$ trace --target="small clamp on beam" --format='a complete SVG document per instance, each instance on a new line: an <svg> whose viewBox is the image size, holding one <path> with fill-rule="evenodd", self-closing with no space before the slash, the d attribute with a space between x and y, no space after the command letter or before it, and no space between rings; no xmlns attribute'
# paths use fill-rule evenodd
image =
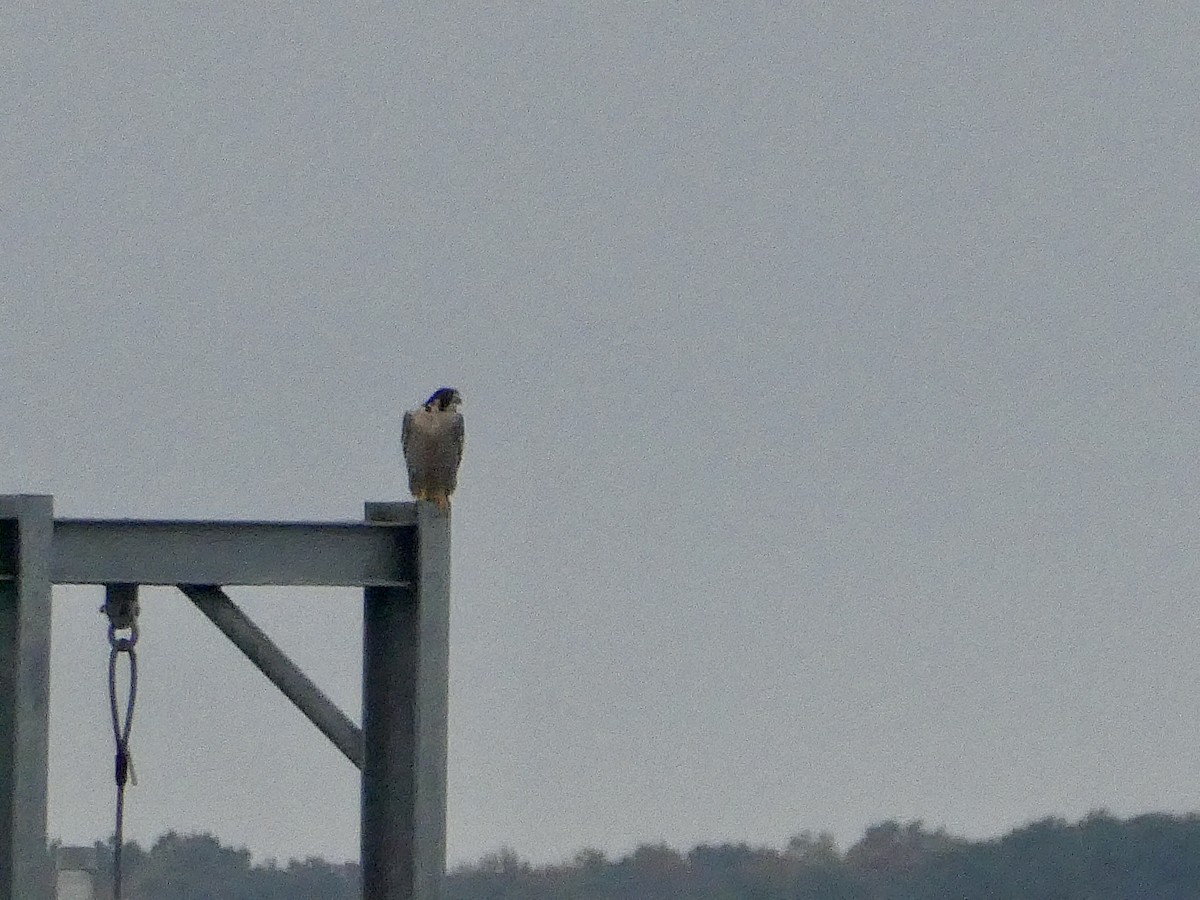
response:
<svg viewBox="0 0 1200 900"><path fill-rule="evenodd" d="M138 584L119 583L106 585L106 599L101 611L109 617L108 639L111 645L117 650L128 650L136 644L138 635L137 620L139 606L137 596ZM127 630L131 633L126 637L117 637L116 632Z"/></svg>

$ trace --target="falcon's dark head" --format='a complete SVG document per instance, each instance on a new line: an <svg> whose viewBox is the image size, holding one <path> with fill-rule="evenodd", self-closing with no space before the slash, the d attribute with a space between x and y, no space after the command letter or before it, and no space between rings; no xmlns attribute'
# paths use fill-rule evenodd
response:
<svg viewBox="0 0 1200 900"><path fill-rule="evenodd" d="M462 404L462 397L456 389L448 387L441 387L432 394L424 405L428 409L432 411L440 411L451 410Z"/></svg>

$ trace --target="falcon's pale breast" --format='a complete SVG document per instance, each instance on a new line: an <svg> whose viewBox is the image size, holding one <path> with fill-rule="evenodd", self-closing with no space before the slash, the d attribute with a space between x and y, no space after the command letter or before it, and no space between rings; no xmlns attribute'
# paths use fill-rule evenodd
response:
<svg viewBox="0 0 1200 900"><path fill-rule="evenodd" d="M439 490L448 494L454 490L462 452L463 418L458 412L428 410L423 408L408 413L405 418L404 449L411 488L415 493L419 490Z"/></svg>

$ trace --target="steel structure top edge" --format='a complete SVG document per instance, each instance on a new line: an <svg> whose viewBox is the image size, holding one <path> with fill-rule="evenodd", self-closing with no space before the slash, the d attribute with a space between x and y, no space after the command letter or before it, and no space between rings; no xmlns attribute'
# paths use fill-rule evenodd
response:
<svg viewBox="0 0 1200 900"><path fill-rule="evenodd" d="M208 520L54 519L51 550L51 582L58 584L136 583L147 584L390 586L413 583L416 573L417 517L415 503L385 504L390 514L386 521L341 521L335 522Z"/></svg>
<svg viewBox="0 0 1200 900"><path fill-rule="evenodd" d="M308 529L312 528L366 530L390 529L400 527L417 527L417 518L415 509L397 518L383 521L335 520L330 521L229 519L208 520L198 519L150 519L116 518L64 517L53 519L54 528L91 527L123 527L130 526L200 528L207 527L237 530L257 528L268 529ZM415 504L394 504L400 506L415 507Z"/></svg>

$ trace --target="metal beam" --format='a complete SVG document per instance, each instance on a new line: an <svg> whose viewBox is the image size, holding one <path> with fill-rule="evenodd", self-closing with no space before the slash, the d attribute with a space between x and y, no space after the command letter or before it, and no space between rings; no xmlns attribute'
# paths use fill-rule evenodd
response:
<svg viewBox="0 0 1200 900"><path fill-rule="evenodd" d="M0 580L0 900L48 900L51 882L46 843L47 815L47 780L51 586L49 564L52 523L52 497L25 495L0 497L0 561L9 577Z"/></svg>
<svg viewBox="0 0 1200 900"><path fill-rule="evenodd" d="M179 588L314 725L361 771L363 765L362 732L271 640L219 587L180 584Z"/></svg>
<svg viewBox="0 0 1200 900"><path fill-rule="evenodd" d="M362 783L361 865L363 900L439 900L445 869L445 819L451 519L430 503L418 504L417 584L410 586L366 588L364 601L363 704L364 761ZM405 514L400 504L367 503L366 519L384 523Z"/></svg>
<svg viewBox="0 0 1200 900"><path fill-rule="evenodd" d="M174 585L178 584L263 585L395 586L412 582L416 573L409 567L415 544L415 503L396 504L396 518L385 523L221 522L99 520L60 520L54 521L50 577L55 584L107 584ZM0 556L0 579L11 569Z"/></svg>

